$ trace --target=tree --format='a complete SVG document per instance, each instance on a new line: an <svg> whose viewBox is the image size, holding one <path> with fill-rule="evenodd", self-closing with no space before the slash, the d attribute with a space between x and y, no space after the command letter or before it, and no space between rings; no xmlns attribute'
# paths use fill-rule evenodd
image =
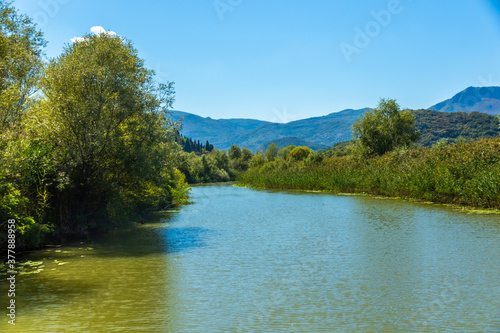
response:
<svg viewBox="0 0 500 333"><path fill-rule="evenodd" d="M242 154L241 158L243 162L247 163L252 159L253 155L251 151L247 148L243 148L242 150Z"/></svg>
<svg viewBox="0 0 500 333"><path fill-rule="evenodd" d="M47 179L52 172L52 163L48 157L50 153L50 146L41 143L37 140L30 140L26 132L27 128L24 124L24 120L33 103L38 81L43 65L42 57L43 49L46 44L42 34L30 18L19 14L9 1L0 0L0 247L7 243L7 219L16 219L16 244L21 249L31 248L39 245L44 234L50 231L50 224L43 221L49 199L47 192Z"/></svg>
<svg viewBox="0 0 500 333"><path fill-rule="evenodd" d="M389 151L399 148L408 147L415 143L419 138L420 134L415 129L415 119L413 115L410 111L400 111L400 106L392 99L381 99L378 107L371 111L367 111L364 116L356 121L353 126L353 134L356 139L355 147L355 151L359 156L366 157L381 155Z"/></svg>
<svg viewBox="0 0 500 333"><path fill-rule="evenodd" d="M228 156L230 160L237 160L241 157L242 153L241 149L237 146L232 144L228 151Z"/></svg>
<svg viewBox="0 0 500 333"><path fill-rule="evenodd" d="M313 152L310 148L304 146L300 146L293 149L289 152L289 156L292 160L297 161L301 161L305 159Z"/></svg>
<svg viewBox="0 0 500 333"><path fill-rule="evenodd" d="M153 79L153 72L145 68L143 60L138 57L137 51L130 42L108 33L88 35L81 40L65 47L62 55L50 62L41 83L44 98L39 104L33 118L39 129L38 133L58 149L55 157L59 176L57 180L59 190L57 194L58 218L66 232L82 233L96 221L124 218L135 210L161 207L172 201L176 175L172 154L175 149L174 135L177 129L168 117L167 110L172 105L174 92L172 83L156 85Z"/></svg>
<svg viewBox="0 0 500 333"><path fill-rule="evenodd" d="M43 64L41 57L43 52L43 48L46 44L42 33L36 29L36 25L27 16L18 14L15 8L10 5L10 3L4 0L0 0L0 113L0 130L2 133L11 128L14 124L18 123L21 116L25 113L27 104L36 90L36 86Z"/></svg>
<svg viewBox="0 0 500 333"><path fill-rule="evenodd" d="M286 147L285 147L279 150L277 155L285 160L289 159L288 158L288 156L291 151L297 147L293 145L291 145Z"/></svg>
<svg viewBox="0 0 500 333"><path fill-rule="evenodd" d="M268 147L265 152L266 159L270 162L274 160L276 157L278 153L278 145L275 143L271 143Z"/></svg>
<svg viewBox="0 0 500 333"><path fill-rule="evenodd" d="M266 158L265 160L263 153L258 151L258 152L255 153L249 163L249 167L252 168L260 167L266 163Z"/></svg>

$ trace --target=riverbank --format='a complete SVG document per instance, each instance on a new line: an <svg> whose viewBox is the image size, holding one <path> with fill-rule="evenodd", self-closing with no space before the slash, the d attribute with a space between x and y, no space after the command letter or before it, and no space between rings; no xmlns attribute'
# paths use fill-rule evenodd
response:
<svg viewBox="0 0 500 333"><path fill-rule="evenodd" d="M500 209L490 208L476 208L469 206L454 204L437 203L420 199L404 197L386 196L376 195L362 192L358 193L348 193L336 192L325 190L312 190L290 189L271 189L272 190L289 192L293 193L316 194L326 194L338 196L342 196L365 197L375 199L401 201L406 202L446 208L453 210L460 211L472 214L491 215L500 215ZM238 183L234 183L233 186L258 190L269 190L271 188L260 187Z"/></svg>
<svg viewBox="0 0 500 333"><path fill-rule="evenodd" d="M391 152L382 156L364 160L358 160L348 157L339 157L329 158L317 163L296 162L275 160L241 174L238 179L243 185L259 188L269 188L287 190L320 191L337 194L361 194L375 196L392 197L444 204L475 210L500 211L500 139L486 139L473 142L437 148L420 148L411 150Z"/></svg>

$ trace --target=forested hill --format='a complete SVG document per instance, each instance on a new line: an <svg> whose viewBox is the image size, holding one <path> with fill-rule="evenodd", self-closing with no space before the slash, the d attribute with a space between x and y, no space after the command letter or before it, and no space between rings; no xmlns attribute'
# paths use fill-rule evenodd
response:
<svg viewBox="0 0 500 333"><path fill-rule="evenodd" d="M317 117L300 120L285 124L270 123L257 120L237 119L217 120L201 117L187 113L174 111L173 115L177 120L182 114L184 121L183 132L185 136L195 137L203 142L207 140L219 149L227 149L233 144L253 150L262 149L274 141L280 146L292 145L306 145L314 150L323 149L336 143L350 140L352 136L352 124L365 113L366 109L359 110L347 110L322 117ZM468 141L485 137L494 137L499 135L498 118L484 113L474 112L441 112L426 110L417 110L412 111L416 118L416 127L421 133L420 145L428 146L442 138L456 139L461 136Z"/></svg>
<svg viewBox="0 0 500 333"><path fill-rule="evenodd" d="M224 119L216 120L209 118L205 118L185 112L173 111L171 113L174 120L183 119L182 135L195 138L203 141L208 140L219 149L227 149L233 144L247 148L253 151L279 139L279 143L287 142L302 143L313 149L320 149L326 146L330 146L337 142L345 141L351 139L351 127L355 120L362 116L368 109L346 110L320 117L316 117L290 122L285 124L268 122L250 119Z"/></svg>
<svg viewBox="0 0 500 333"><path fill-rule="evenodd" d="M183 118L182 134L187 137L197 138L203 142L207 140L220 150L228 149L232 144L247 148L254 151L275 142L280 146L286 143L306 145L314 150L340 142L347 141L352 138L352 124L370 108L355 110L350 109L329 114L325 116L303 119L283 124L251 119L218 119L206 118L185 112L177 111L172 111L172 117L176 120ZM451 98L435 105L427 110L413 111L417 118L417 127L422 133L421 145L429 145L441 138L457 138L461 136L468 140L484 137L490 137L498 135L498 120L490 115L500 115L500 87L469 87Z"/></svg>
<svg viewBox="0 0 500 333"><path fill-rule="evenodd" d="M451 98L435 105L431 106L430 110L445 112L472 112L474 111L486 113L492 115L496 115L500 114L500 87L496 87L470 87L458 93Z"/></svg>
<svg viewBox="0 0 500 333"><path fill-rule="evenodd" d="M500 136L499 122L498 118L484 113L476 112L467 113L465 112L458 112L450 113L425 110L417 110L411 112L415 115L416 127L421 132L421 138L418 143L419 145L428 146L443 138L454 139L461 137L468 141L474 140L480 138L490 138Z"/></svg>

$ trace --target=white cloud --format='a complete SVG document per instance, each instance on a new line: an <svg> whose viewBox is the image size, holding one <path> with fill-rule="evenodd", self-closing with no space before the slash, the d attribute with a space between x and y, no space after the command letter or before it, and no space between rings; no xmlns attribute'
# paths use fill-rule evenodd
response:
<svg viewBox="0 0 500 333"><path fill-rule="evenodd" d="M116 32L112 31L106 31L103 27L99 26L95 26L90 29L92 33L97 34L95 35L103 34L101 33L107 34L111 36L115 36L117 35Z"/></svg>
<svg viewBox="0 0 500 333"><path fill-rule="evenodd" d="M85 38L81 37L73 37L75 38L71 38L71 42L75 43L76 42L81 42L85 40Z"/></svg>
<svg viewBox="0 0 500 333"><path fill-rule="evenodd" d="M117 33L113 31L106 31L103 27L99 26L94 26L92 27L91 27L90 31L96 35L105 34L109 35L110 36L117 36ZM77 42L81 42L85 40L85 38L81 37L75 37L70 39L73 43Z"/></svg>
<svg viewBox="0 0 500 333"><path fill-rule="evenodd" d="M91 27L90 31L95 34L98 35L102 33L105 33L106 31L103 27L99 26L95 26Z"/></svg>

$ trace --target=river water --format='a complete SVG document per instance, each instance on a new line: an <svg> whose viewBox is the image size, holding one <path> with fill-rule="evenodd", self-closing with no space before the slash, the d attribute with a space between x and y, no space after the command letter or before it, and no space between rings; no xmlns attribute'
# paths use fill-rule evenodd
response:
<svg viewBox="0 0 500 333"><path fill-rule="evenodd" d="M193 187L192 204L162 215L133 230L118 230L91 242L31 253L26 257L34 262L25 272L39 272L17 276L16 284L16 326L9 325L5 313L0 324L0 332L500 332L500 216L470 214L439 206L365 197L262 191L224 185ZM6 282L0 288L2 295L7 295Z"/></svg>

